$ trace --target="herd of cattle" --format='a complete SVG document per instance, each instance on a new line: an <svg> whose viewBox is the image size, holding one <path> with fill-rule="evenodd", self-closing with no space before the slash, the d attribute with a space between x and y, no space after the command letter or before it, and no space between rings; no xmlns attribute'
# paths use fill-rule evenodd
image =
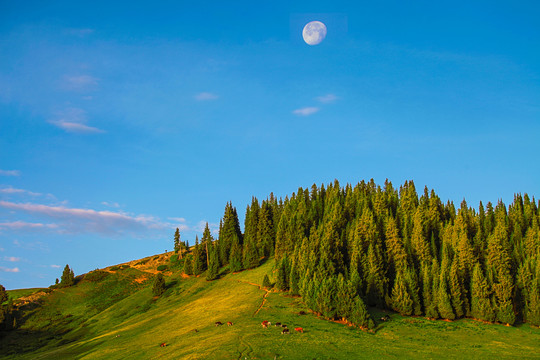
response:
<svg viewBox="0 0 540 360"><path fill-rule="evenodd" d="M287 325L279 322L276 322L273 326L278 327L282 328L281 334L290 334L290 331ZM271 321L266 320L261 323L261 324L263 328L267 328L271 325ZM293 329L297 332L303 333L304 331L305 330L301 327L297 327ZM216 321L218 322L215 322L215 326L221 326L225 324L220 321ZM230 321L226 323L228 326L232 326L234 324Z"/></svg>

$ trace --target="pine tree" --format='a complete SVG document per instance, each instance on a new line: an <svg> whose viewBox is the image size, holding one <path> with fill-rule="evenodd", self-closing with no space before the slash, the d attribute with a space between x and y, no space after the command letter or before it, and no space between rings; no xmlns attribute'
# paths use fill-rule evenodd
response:
<svg viewBox="0 0 540 360"><path fill-rule="evenodd" d="M60 284L64 287L68 287L74 285L74 273L72 269L70 269L69 265L66 265L63 271Z"/></svg>
<svg viewBox="0 0 540 360"><path fill-rule="evenodd" d="M471 282L471 316L474 318L491 322L495 321L495 313L493 309L493 305L491 299L491 290L479 263L476 263L473 269L473 276Z"/></svg>
<svg viewBox="0 0 540 360"><path fill-rule="evenodd" d="M0 307L4 302L8 301L9 296L4 286L2 285L0 285Z"/></svg>
<svg viewBox="0 0 540 360"><path fill-rule="evenodd" d="M349 321L354 324L360 327L371 329L375 327L375 325L369 314L365 305L361 298L358 296L356 296L353 302L353 304L350 317L349 316Z"/></svg>
<svg viewBox="0 0 540 360"><path fill-rule="evenodd" d="M422 294L424 306L424 310L426 317L435 319L439 317L433 292L433 276L431 272L432 267L428 264L423 264L421 272L422 272Z"/></svg>
<svg viewBox="0 0 540 360"><path fill-rule="evenodd" d="M244 240L243 253L243 269L251 269L259 266L259 256L258 251L254 242L253 238L246 237Z"/></svg>
<svg viewBox="0 0 540 360"><path fill-rule="evenodd" d="M237 272L243 269L242 264L242 248L236 235L234 236L233 237L233 241L229 259L229 268L232 273Z"/></svg>
<svg viewBox="0 0 540 360"><path fill-rule="evenodd" d="M166 290L164 277L163 277L162 273L158 273L158 274L155 279L152 290L154 296L161 296L165 291Z"/></svg>
<svg viewBox="0 0 540 360"><path fill-rule="evenodd" d="M447 259L443 259L441 265L438 285L437 300L437 308L441 318L451 320L455 319L455 315L452 307L452 303L448 286L448 269L447 269L449 261Z"/></svg>
<svg viewBox="0 0 540 360"><path fill-rule="evenodd" d="M413 312L413 301L407 289L405 278L401 270L397 272L392 291L391 304L393 309L403 315L411 315Z"/></svg>
<svg viewBox="0 0 540 360"><path fill-rule="evenodd" d="M191 255L187 255L184 262L184 273L187 275L193 275L193 270L192 257Z"/></svg>
<svg viewBox="0 0 540 360"><path fill-rule="evenodd" d="M536 326L540 326L540 286L538 282L538 279L534 279L534 281L532 281L530 293L530 300L528 301L527 308L526 318L528 323Z"/></svg>
<svg viewBox="0 0 540 360"><path fill-rule="evenodd" d="M178 253L180 250L180 235L179 228L176 228L176 230L174 236L174 249L175 253Z"/></svg>
<svg viewBox="0 0 540 360"><path fill-rule="evenodd" d="M276 274L276 282L275 286L278 290L283 291L284 291L288 290L289 286L287 272L287 267L288 269L287 262L287 258L283 258L279 261Z"/></svg>
<svg viewBox="0 0 540 360"><path fill-rule="evenodd" d="M465 305L463 300L464 298L463 290L460 281L458 274L458 263L457 259L454 259L450 268L449 278L448 280L451 296L451 300L455 315L458 319L465 315L464 306Z"/></svg>
<svg viewBox="0 0 540 360"><path fill-rule="evenodd" d="M206 275L206 280L210 281L214 280L218 277L219 271L219 258L218 251L215 247L214 245L210 245L209 251L210 253L209 260L209 264Z"/></svg>
<svg viewBox="0 0 540 360"><path fill-rule="evenodd" d="M266 273L263 279L262 286L262 287L267 288L267 289L272 287L272 285L267 274Z"/></svg>
<svg viewBox="0 0 540 360"><path fill-rule="evenodd" d="M193 256L193 261L192 265L193 275L199 275L204 271L205 267L204 268L205 262L205 255L201 248L201 246L199 243L198 238L196 235L195 249L194 247Z"/></svg>
<svg viewBox="0 0 540 360"><path fill-rule="evenodd" d="M300 277L296 269L296 267L294 263L293 263L290 268L289 283L289 291L291 295L299 295L299 287Z"/></svg>

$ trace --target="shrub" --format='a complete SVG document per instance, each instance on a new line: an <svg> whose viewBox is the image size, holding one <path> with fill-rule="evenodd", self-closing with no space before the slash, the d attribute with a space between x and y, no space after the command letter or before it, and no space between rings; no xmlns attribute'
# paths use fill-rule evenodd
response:
<svg viewBox="0 0 540 360"><path fill-rule="evenodd" d="M93 271L88 273L84 276L84 280L90 281L93 282L97 282L103 280L109 273L105 271L101 270L95 270Z"/></svg>
<svg viewBox="0 0 540 360"><path fill-rule="evenodd" d="M163 271L168 269L168 266L164 264L160 265L157 268L158 271Z"/></svg>

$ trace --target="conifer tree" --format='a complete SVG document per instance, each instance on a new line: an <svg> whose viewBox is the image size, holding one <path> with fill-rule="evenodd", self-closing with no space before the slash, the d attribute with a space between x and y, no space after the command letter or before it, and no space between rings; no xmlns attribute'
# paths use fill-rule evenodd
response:
<svg viewBox="0 0 540 360"><path fill-rule="evenodd" d="M236 235L233 236L231 251L229 259L230 271L234 273L239 271L243 269L242 264L242 248Z"/></svg>
<svg viewBox="0 0 540 360"><path fill-rule="evenodd" d="M445 261L445 259L443 259L440 270L439 280L438 284L437 303L437 308L441 318L451 320L455 319L455 315L452 306L452 302L448 285L448 271L447 267L449 261Z"/></svg>
<svg viewBox="0 0 540 360"><path fill-rule="evenodd" d="M68 287L74 285L74 273L72 269L70 269L69 265L66 265L63 271L60 284L64 287Z"/></svg>
<svg viewBox="0 0 540 360"><path fill-rule="evenodd" d="M531 282L530 297L527 305L526 312L526 319L529 324L537 326L540 326L540 286L536 278Z"/></svg>
<svg viewBox="0 0 540 360"><path fill-rule="evenodd" d="M358 296L356 296L353 301L351 313L349 317L349 321L354 324L360 327L364 328L373 329L375 325L369 314L365 305L361 298Z"/></svg>
<svg viewBox="0 0 540 360"><path fill-rule="evenodd" d="M209 264L206 275L206 280L210 281L214 280L218 277L219 269L219 258L218 251L213 244L211 244L209 250L210 254L209 259Z"/></svg>
<svg viewBox="0 0 540 360"><path fill-rule="evenodd" d="M193 275L200 275L205 269L205 257L206 257L199 242L198 238L196 235L195 247L193 253L193 261L192 265Z"/></svg>
<svg viewBox="0 0 540 360"><path fill-rule="evenodd" d="M296 266L294 263L290 266L289 285L289 291L291 295L299 295L299 287L300 277L297 271Z"/></svg>
<svg viewBox="0 0 540 360"><path fill-rule="evenodd" d="M187 255L184 262L184 273L187 275L193 275L193 265L192 258L194 258L190 255Z"/></svg>
<svg viewBox="0 0 540 360"><path fill-rule="evenodd" d="M165 291L166 290L164 277L163 277L162 273L158 273L155 279L152 290L154 296L161 296Z"/></svg>
<svg viewBox="0 0 540 360"><path fill-rule="evenodd" d="M9 296L4 286L2 285L0 285L0 307L4 302L8 301Z"/></svg>
<svg viewBox="0 0 540 360"><path fill-rule="evenodd" d="M267 274L266 273L263 279L262 286L262 287L267 288L271 288L272 286L272 285Z"/></svg>
<svg viewBox="0 0 540 360"><path fill-rule="evenodd" d="M495 321L495 313L493 309L493 305L491 299L491 290L487 280L479 263L476 263L473 269L473 276L471 282L471 317L491 322Z"/></svg>
<svg viewBox="0 0 540 360"><path fill-rule="evenodd" d="M411 315L413 312L413 302L407 288L404 275L403 275L402 271L398 271L395 278L394 285L392 291L391 304L393 309L403 315Z"/></svg>
<svg viewBox="0 0 540 360"><path fill-rule="evenodd" d="M431 265L423 263L421 268L422 276L422 294L424 305L424 310L426 317L435 319L439 317L433 292L433 276L431 273Z"/></svg>
<svg viewBox="0 0 540 360"><path fill-rule="evenodd" d="M178 253L180 250L180 235L179 228L176 228L176 230L174 236L174 249L175 253Z"/></svg>
<svg viewBox="0 0 540 360"><path fill-rule="evenodd" d="M259 266L259 256L257 248L254 242L253 238L247 237L244 239L243 252L243 261L242 261L244 269L251 269Z"/></svg>

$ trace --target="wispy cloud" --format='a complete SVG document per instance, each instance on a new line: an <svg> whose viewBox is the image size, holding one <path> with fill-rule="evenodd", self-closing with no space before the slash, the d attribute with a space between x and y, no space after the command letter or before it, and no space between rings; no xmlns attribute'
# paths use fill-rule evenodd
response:
<svg viewBox="0 0 540 360"><path fill-rule="evenodd" d="M319 111L320 109L317 107L306 107L298 109L297 109L293 111L293 114L300 116L308 116L313 114Z"/></svg>
<svg viewBox="0 0 540 360"><path fill-rule="evenodd" d="M195 94L195 99L199 101L205 101L218 99L219 97L218 95L208 92L202 92L196 95Z"/></svg>
<svg viewBox="0 0 540 360"><path fill-rule="evenodd" d="M5 256L4 259L6 261L13 262L17 262L21 260L21 258L20 257L16 257L10 256L12 257Z"/></svg>
<svg viewBox="0 0 540 360"><path fill-rule="evenodd" d="M145 215L138 215L134 216L123 212L101 211L97 211L92 209L70 208L59 206L53 206L31 203L17 203L5 201L0 201L0 207L44 216L60 220L60 224L55 224L60 232L73 233L89 232L110 234L115 233L136 232L151 229L162 229L170 227L169 224L160 222L157 218ZM27 224L22 222L21 226Z"/></svg>
<svg viewBox="0 0 540 360"><path fill-rule="evenodd" d="M0 193L7 194L25 194L33 196L39 196L43 195L41 193L37 193L22 189L19 189L11 187L6 187L8 188L0 188Z"/></svg>
<svg viewBox="0 0 540 360"><path fill-rule="evenodd" d="M6 222L0 223L0 229L4 228L5 229L15 230L32 229L54 229L59 228L57 224L32 223L21 221L15 221L13 222Z"/></svg>
<svg viewBox="0 0 540 360"><path fill-rule="evenodd" d="M53 268L57 269L62 267L60 265L56 265L54 264L49 266L52 268Z"/></svg>
<svg viewBox="0 0 540 360"><path fill-rule="evenodd" d="M104 201L100 203L103 205L109 207L115 208L119 208L121 206L116 202L108 202Z"/></svg>
<svg viewBox="0 0 540 360"><path fill-rule="evenodd" d="M186 219L181 217L169 217L168 220L173 220L171 221L175 222L170 224L172 228L177 228L181 231L187 231L191 229L186 223Z"/></svg>
<svg viewBox="0 0 540 360"><path fill-rule="evenodd" d="M66 33L72 35L83 37L93 34L95 31L94 29L88 28L69 28L71 29L66 29Z"/></svg>
<svg viewBox="0 0 540 360"><path fill-rule="evenodd" d="M70 91L81 92L92 91L96 89L98 85L98 79L92 76L88 75L67 75L62 78L61 87L65 90Z"/></svg>
<svg viewBox="0 0 540 360"><path fill-rule="evenodd" d="M332 94L328 94L322 96L316 97L316 100L324 104L332 103L335 102L338 98L336 95Z"/></svg>
<svg viewBox="0 0 540 360"><path fill-rule="evenodd" d="M18 273L20 271L18 267L12 268L0 267L0 272L7 272Z"/></svg>
<svg viewBox="0 0 540 360"><path fill-rule="evenodd" d="M20 176L21 174L22 173L18 170L0 170L0 175L3 176Z"/></svg>
<svg viewBox="0 0 540 360"><path fill-rule="evenodd" d="M75 133L87 134L98 133L104 133L105 131L98 128L89 126L85 124L87 122L86 113L83 109L75 108L69 108L62 111L57 114L58 120L51 120L48 122L68 132Z"/></svg>

